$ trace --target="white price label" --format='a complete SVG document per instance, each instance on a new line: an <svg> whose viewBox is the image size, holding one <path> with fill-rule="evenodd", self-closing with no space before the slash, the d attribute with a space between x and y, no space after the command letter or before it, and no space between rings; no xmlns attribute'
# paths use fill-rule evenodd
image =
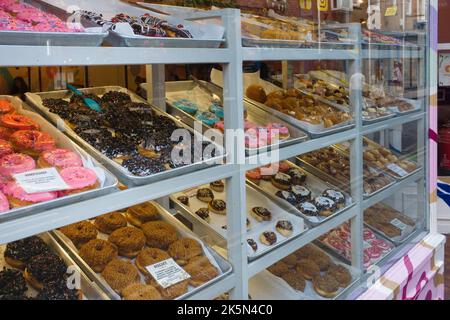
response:
<svg viewBox="0 0 450 320"><path fill-rule="evenodd" d="M393 219L390 223L401 230L402 231L404 231L407 227L407 225L402 222L401 221L397 219Z"/></svg>
<svg viewBox="0 0 450 320"><path fill-rule="evenodd" d="M60 175L56 168L48 168L44 169L40 169L18 174L14 174L13 176L15 180L24 190L26 192L30 194L36 193L56 191L66 190L70 188L65 182Z"/></svg>
<svg viewBox="0 0 450 320"><path fill-rule="evenodd" d="M182 268L171 258L160 262L146 267L148 271L161 287L167 288L190 278L190 275Z"/></svg>
<svg viewBox="0 0 450 320"><path fill-rule="evenodd" d="M392 171L396 174L401 177L408 175L408 172L403 169L399 166L395 164L392 163L387 165L387 168Z"/></svg>

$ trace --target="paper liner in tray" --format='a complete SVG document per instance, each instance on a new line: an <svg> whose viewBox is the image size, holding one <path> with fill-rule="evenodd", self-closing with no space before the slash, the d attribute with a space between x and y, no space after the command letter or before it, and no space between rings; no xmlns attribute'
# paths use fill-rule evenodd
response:
<svg viewBox="0 0 450 320"><path fill-rule="evenodd" d="M121 182L129 186L134 186L148 184L158 181L174 177L209 167L212 165L217 165L225 156L223 147L214 143L218 155L212 158L204 159L202 161L168 170L147 176L142 177L134 175L125 168L115 161L106 156L83 139L59 116L51 112L48 108L43 105L44 98L69 99L72 94L67 90L58 91L35 93L26 93L27 101L61 130L65 132L68 136L82 146L88 153L94 157L117 176ZM146 103L157 115L161 115L174 121L179 128L183 128L198 136L198 138L204 141L211 141L204 137L200 137L200 133L196 132L190 127L174 117L162 111L156 107L148 104L148 102L131 91L125 88L118 86L107 86L103 87L98 87L78 89L85 94L94 94L101 96L110 91L117 91L127 93L131 98L133 102Z"/></svg>
<svg viewBox="0 0 450 320"><path fill-rule="evenodd" d="M286 281L281 278L276 276L267 270L264 270L249 280L249 293L253 300L330 300L319 295L314 289L311 281L305 280L306 284L304 292L292 288ZM350 272L352 279L348 287L349 287L358 280L359 271L358 270L346 264L344 264L331 255L327 254L335 264L344 266ZM344 292L346 288L339 288L337 295L333 299L338 299L340 295ZM314 247L323 252L321 249L313 245Z"/></svg>
<svg viewBox="0 0 450 320"><path fill-rule="evenodd" d="M308 122L302 121L296 118L262 104L247 97L245 93L245 99L258 107L299 128L307 132L314 138L323 136L351 129L355 126L354 120L352 119L335 125L326 129L323 123L319 125L314 125ZM271 83L261 79L255 79L253 78L251 83L245 80L247 78L244 78L244 90L250 85L255 84L262 86L266 92L268 94L274 91L284 90L283 89ZM348 112L348 109L346 109L339 105L338 111Z"/></svg>
<svg viewBox="0 0 450 320"><path fill-rule="evenodd" d="M303 218L291 214L286 211L259 192L250 186L246 186L247 198L246 210L250 225L247 231L247 239L253 239L257 244L257 248L256 252L247 244L247 255L250 260L255 259L267 252L302 234L308 229L304 222ZM199 188L209 188L209 184L171 195L170 198L177 206L180 211L188 220L206 227L223 239L228 239L226 227L227 225L227 216L216 214L210 211L210 223L202 219L194 213L201 208L205 208L209 205L197 199L196 193ZM263 207L269 210L272 214L272 221L259 222L251 216L250 212L253 207ZM279 220L287 220L291 222L293 226L293 233L290 237L285 237L278 232L275 227ZM260 238L261 233L268 231L276 233L277 241L274 245L270 246L261 243ZM217 192L211 189L216 199L221 199L226 201L226 192ZM183 205L177 198L183 195L189 197L189 206Z"/></svg>
<svg viewBox="0 0 450 320"><path fill-rule="evenodd" d="M218 271L219 275L215 278L197 287L189 286L188 288L188 292L176 298L176 300L182 300L212 284L231 272L232 268L228 262L213 250L207 246L169 212L160 205L154 202L152 202L157 208L160 214L160 220L164 221L172 225L178 232L179 238L183 237L192 238L198 241L202 246L204 255L207 257L210 262ZM58 230L54 230L52 233L80 266L92 281L94 281L100 287L107 292L111 299L117 300L121 299L120 295L113 289L109 285L102 276L101 273L97 273L78 255L78 250L74 245L63 233ZM97 238L100 239L107 240L109 235L99 232ZM134 263L136 259L131 259L119 256L120 259ZM145 276L139 271L141 283L145 283Z"/></svg>
<svg viewBox="0 0 450 320"><path fill-rule="evenodd" d="M351 197L336 186L322 180L311 173L288 161L285 162L292 168L299 169L307 175L306 182L301 184L312 192L312 200L316 197L321 196L324 191L328 189L332 189L343 193L346 199L344 207L338 209L331 215L327 217L318 215L319 216L309 216L304 214L298 209L287 201L276 196L277 191L283 191L277 188L269 181L261 179L259 185L256 184L248 180L248 182L252 187L266 195L273 201L281 206L291 213L301 217L312 226L316 226L327 221L332 218L342 213L355 205Z"/></svg>
<svg viewBox="0 0 450 320"><path fill-rule="evenodd" d="M83 295L83 300L109 300L108 295L104 292L94 283L93 283L74 261L63 249L52 236L48 233L43 233L38 235L50 248L52 252L59 256L65 263L69 267L71 267L71 273L75 272L79 275L80 283L80 289ZM4 253L6 249L6 244L4 245L0 245L0 271L2 271L4 267L8 269L14 269L13 267L9 266L6 262L4 258ZM38 291L32 287L27 284L28 289L26 293L26 297L37 297Z"/></svg>
<svg viewBox="0 0 450 320"><path fill-rule="evenodd" d="M55 140L58 147L75 151L80 155L84 166L95 171L99 180L100 186L99 188L91 190L78 194L71 195L63 197L50 201L36 204L20 208L13 209L7 212L0 214L0 222L21 216L51 209L56 207L73 203L117 191L118 179L114 176L99 163L87 154L84 150L79 147L60 131L52 125L40 115L30 110L29 107L16 97L8 96L0 96L0 99L8 100L14 107L17 112L26 116L32 119L40 125L42 131L50 134Z"/></svg>

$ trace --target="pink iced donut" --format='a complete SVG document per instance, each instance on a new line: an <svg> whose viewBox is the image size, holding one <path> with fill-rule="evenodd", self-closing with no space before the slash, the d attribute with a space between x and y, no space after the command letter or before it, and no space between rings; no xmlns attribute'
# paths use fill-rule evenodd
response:
<svg viewBox="0 0 450 320"><path fill-rule="evenodd" d="M72 167L70 168L66 168L60 171L60 175L70 188L70 190L64 191L63 190L63 194L72 194L82 192L96 188L98 184L98 179L96 173L92 170L87 168L81 167Z"/></svg>
<svg viewBox="0 0 450 320"><path fill-rule="evenodd" d="M11 180L4 176L0 174L0 191L3 191L3 189Z"/></svg>
<svg viewBox="0 0 450 320"><path fill-rule="evenodd" d="M64 149L55 149L42 152L38 160L38 166L42 168L55 167L60 170L71 167L82 167L83 165L81 157L77 153L70 150Z"/></svg>
<svg viewBox="0 0 450 320"><path fill-rule="evenodd" d="M289 130L287 127L279 123L269 123L271 124L267 125L267 129L270 131L278 131L281 138L285 138L289 136L290 135Z"/></svg>
<svg viewBox="0 0 450 320"><path fill-rule="evenodd" d="M29 156L24 154L20 154L16 153L17 154L12 154L4 156L5 157L0 158L0 173L6 177L12 177L12 175L21 173L33 170L36 168L36 164L33 158Z"/></svg>
<svg viewBox="0 0 450 320"><path fill-rule="evenodd" d="M370 230L368 229L364 229L363 232L364 241L367 241L372 240L376 238L374 233Z"/></svg>
<svg viewBox="0 0 450 320"><path fill-rule="evenodd" d="M6 196L1 192L0 193L0 213L2 213L6 212L10 210L10 205L8 200Z"/></svg>
<svg viewBox="0 0 450 320"><path fill-rule="evenodd" d="M371 245L379 248L385 252L388 251L390 251L391 247L388 243L381 239L375 239L371 241Z"/></svg>
<svg viewBox="0 0 450 320"><path fill-rule="evenodd" d="M364 268L368 268L371 264L371 259L369 255L366 251L364 251L363 258L363 262Z"/></svg>
<svg viewBox="0 0 450 320"><path fill-rule="evenodd" d="M380 258L382 254L382 250L378 247L373 246L366 249L366 250L370 258L375 260Z"/></svg>
<svg viewBox="0 0 450 320"><path fill-rule="evenodd" d="M29 194L25 192L26 191L15 182L9 182L4 188L4 193L7 197L12 208L16 208L34 204L53 200L57 198L57 192L46 192Z"/></svg>
<svg viewBox="0 0 450 320"><path fill-rule="evenodd" d="M2 139L0 139L0 158L10 154L14 153L14 150L10 142L6 141Z"/></svg>

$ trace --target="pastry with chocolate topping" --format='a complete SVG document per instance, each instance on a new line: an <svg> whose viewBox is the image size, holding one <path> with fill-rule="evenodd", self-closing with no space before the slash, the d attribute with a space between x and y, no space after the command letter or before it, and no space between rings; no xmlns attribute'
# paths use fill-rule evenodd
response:
<svg viewBox="0 0 450 320"><path fill-rule="evenodd" d="M208 205L208 209L213 212L217 214L224 215L226 215L226 202L222 200L218 199L214 199L216 200L212 200Z"/></svg>
<svg viewBox="0 0 450 320"><path fill-rule="evenodd" d="M208 203L214 200L214 195L212 191L210 189L206 188L200 188L199 190L198 188L196 195L197 199L203 202Z"/></svg>
<svg viewBox="0 0 450 320"><path fill-rule="evenodd" d="M297 185L301 185L304 183L305 183L307 176L303 171L297 168L291 168L285 173L290 176L292 180L292 184Z"/></svg>
<svg viewBox="0 0 450 320"><path fill-rule="evenodd" d="M281 190L276 192L276 196L286 201L291 204L291 205L296 206L298 202L297 199L294 194L288 191L281 191Z"/></svg>
<svg viewBox="0 0 450 320"><path fill-rule="evenodd" d="M209 223L210 221L209 209L207 208L201 208L194 213L201 218Z"/></svg>
<svg viewBox="0 0 450 320"><path fill-rule="evenodd" d="M12 242L7 244L6 249L4 253L5 260L10 266L21 270L25 269L26 265L34 256L50 252L50 250L46 243L39 237L35 236L31 237Z"/></svg>
<svg viewBox="0 0 450 320"><path fill-rule="evenodd" d="M176 199L179 201L184 205L189 206L189 197L182 195L184 196L180 196Z"/></svg>
<svg viewBox="0 0 450 320"><path fill-rule="evenodd" d="M323 196L332 200L336 203L339 208L341 208L345 206L345 197L343 193L339 191L332 189L328 189L323 192Z"/></svg>
<svg viewBox="0 0 450 320"><path fill-rule="evenodd" d="M219 192L223 192L224 190L224 186L225 188L224 182L220 180L216 181L215 181L211 183L210 182L210 186L214 191Z"/></svg>
<svg viewBox="0 0 450 320"><path fill-rule="evenodd" d="M314 216L318 216L319 212L319 211L315 205L313 203L309 202L304 202L298 205L298 209L305 215L313 217Z"/></svg>
<svg viewBox="0 0 450 320"><path fill-rule="evenodd" d="M292 179L289 175L279 172L278 173L272 176L271 181L274 186L279 189L284 190L289 190L289 189L292 184Z"/></svg>
<svg viewBox="0 0 450 320"><path fill-rule="evenodd" d="M292 235L293 231L293 226L291 222L286 220L281 220L277 222L276 226L276 230L285 237L288 237Z"/></svg>
<svg viewBox="0 0 450 320"><path fill-rule="evenodd" d="M53 300L51 301L60 300L70 301L73 300L82 300L82 294L80 290L73 289L69 289L67 282L64 280L59 281L55 281L45 284L42 290L37 294L36 300Z"/></svg>
<svg viewBox="0 0 450 320"><path fill-rule="evenodd" d="M267 221L271 221L272 219L272 214L267 208L261 207L255 207L251 209L251 215L259 222Z"/></svg>
<svg viewBox="0 0 450 320"><path fill-rule="evenodd" d="M31 258L27 265L24 273L25 279L31 286L41 291L45 284L56 281L61 281L61 279L64 279L67 271L67 267L63 260L55 254L51 253L45 253Z"/></svg>
<svg viewBox="0 0 450 320"><path fill-rule="evenodd" d="M263 232L260 236L260 241L265 245L270 246L274 245L277 241L277 237L275 233L273 232L265 231L267 232Z"/></svg>
<svg viewBox="0 0 450 320"><path fill-rule="evenodd" d="M258 246L256 242L252 239L247 239L247 243L253 251L254 252L256 252L258 248Z"/></svg>
<svg viewBox="0 0 450 320"><path fill-rule="evenodd" d="M298 203L299 203L312 200L311 199L311 191L307 188L303 186L297 185L292 185L290 189L291 195L292 193L295 197Z"/></svg>
<svg viewBox="0 0 450 320"><path fill-rule="evenodd" d="M16 270L3 268L3 271L0 271L0 300L22 300L25 298L25 294L27 290L27 286L24 278L22 272Z"/></svg>
<svg viewBox="0 0 450 320"><path fill-rule="evenodd" d="M337 207L336 203L332 200L328 198L321 196L320 197L316 197L314 200L314 204L317 208L319 211L319 215L327 217L331 215L336 211Z"/></svg>

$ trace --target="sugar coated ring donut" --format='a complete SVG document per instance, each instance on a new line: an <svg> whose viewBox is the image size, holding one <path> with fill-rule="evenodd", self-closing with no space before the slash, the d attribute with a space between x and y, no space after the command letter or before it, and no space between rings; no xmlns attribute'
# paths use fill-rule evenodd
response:
<svg viewBox="0 0 450 320"><path fill-rule="evenodd" d="M164 300L173 300L186 293L188 290L189 281L188 280L182 281L169 287L165 288L161 287L152 277L148 277L147 279L147 283L152 286L156 288L159 292Z"/></svg>
<svg viewBox="0 0 450 320"><path fill-rule="evenodd" d="M123 214L122 214L118 212L113 212L97 217L95 220L94 224L95 226L100 232L108 234L112 233L113 231L127 226L127 221Z"/></svg>
<svg viewBox="0 0 450 320"><path fill-rule="evenodd" d="M41 168L51 167L55 167L59 169L62 169L70 167L82 167L83 163L81 157L75 152L70 150L64 149L55 149L51 150L43 151L38 160L38 163Z"/></svg>
<svg viewBox="0 0 450 320"><path fill-rule="evenodd" d="M162 297L158 290L154 287L150 285L146 285L138 283L136 283L128 286L122 290L122 296L124 300L160 300L163 298Z"/></svg>
<svg viewBox="0 0 450 320"><path fill-rule="evenodd" d="M210 262L207 257L201 256L197 256L190 260L188 264L184 268L185 270L191 277L189 281L190 285L197 287L213 279L218 276L218 271Z"/></svg>
<svg viewBox="0 0 450 320"><path fill-rule="evenodd" d="M140 279L139 273L137 269L131 262L119 259L114 259L108 263L102 272L102 275L106 281L113 289L119 293L124 289L130 285L135 283L139 283Z"/></svg>
<svg viewBox="0 0 450 320"><path fill-rule="evenodd" d="M116 230L112 232L108 239L111 243L115 244L118 248L120 255L131 258L136 256L143 247L144 247L146 240L144 233L141 230L134 227L125 227Z"/></svg>
<svg viewBox="0 0 450 320"><path fill-rule="evenodd" d="M170 245L177 240L177 233L175 228L169 224L163 221L152 221L142 225L142 230L145 235L147 240L147 244L149 247L158 248L166 250Z"/></svg>
<svg viewBox="0 0 450 320"><path fill-rule="evenodd" d="M34 130L19 130L11 135L10 140L15 148L24 152L32 152L32 155L37 155L44 151L50 150L55 148L56 142L51 135L47 133Z"/></svg>
<svg viewBox="0 0 450 320"><path fill-rule="evenodd" d="M7 177L11 177L12 175L29 171L33 170L37 167L34 159L27 155L23 154L16 153L14 154L6 155L0 159L0 174L1 174Z"/></svg>
<svg viewBox="0 0 450 320"><path fill-rule="evenodd" d="M168 249L168 254L174 258L181 266L187 264L189 260L195 257L203 254L203 250L199 242L193 239L189 238L183 238L176 241L171 244Z"/></svg>
<svg viewBox="0 0 450 320"><path fill-rule="evenodd" d="M3 127L10 128L16 130L40 130L40 126L33 120L28 117L18 114L12 113L14 114L9 114L3 115L0 119L0 123Z"/></svg>
<svg viewBox="0 0 450 320"><path fill-rule="evenodd" d="M97 238L98 233L96 229L93 224L87 221L83 221L67 226L61 228L60 231L66 236L78 247L92 240Z"/></svg>
<svg viewBox="0 0 450 320"><path fill-rule="evenodd" d="M117 247L113 244L107 241L99 239L94 239L83 245L79 251L79 254L94 271L98 273L102 272L107 264L118 256L118 251Z"/></svg>
<svg viewBox="0 0 450 320"><path fill-rule="evenodd" d="M146 267L157 263L166 260L170 258L169 254L167 252L157 248L144 248L137 256L135 261L136 265L141 272L145 274L148 274Z"/></svg>

